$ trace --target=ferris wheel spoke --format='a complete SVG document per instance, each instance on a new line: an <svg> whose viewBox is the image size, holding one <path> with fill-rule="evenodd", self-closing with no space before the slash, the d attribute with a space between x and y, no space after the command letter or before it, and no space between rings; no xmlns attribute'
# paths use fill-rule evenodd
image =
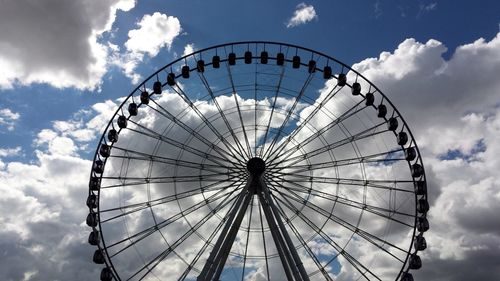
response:
<svg viewBox="0 0 500 281"><path fill-rule="evenodd" d="M170 113L170 112L154 100L152 101L157 105L160 110L154 108L150 106L151 109L156 111L160 114L173 122L182 128L196 138L201 141L208 147L209 147L215 151L223 158L229 162L233 163L235 162L229 159L234 159L240 162L240 164L243 163L235 154L230 151L227 151L215 145L204 137L201 134L190 127Z"/></svg>
<svg viewBox="0 0 500 281"><path fill-rule="evenodd" d="M130 159L140 158L145 159L145 161L162 163L176 165L183 167L190 168L200 168L200 170L213 170L216 172L218 171L214 168L227 169L228 171L239 172L245 170L239 166L227 166L222 163L225 163L211 159L213 164L200 163L173 158L169 157L154 155L147 153L127 148L124 148L116 145L112 148L121 151L125 154L123 155L110 154L110 158L120 158L125 160ZM211 156L205 152L201 159L205 159L210 160ZM231 164L229 161L227 164Z"/></svg>
<svg viewBox="0 0 500 281"><path fill-rule="evenodd" d="M285 69L286 68L282 67L280 69L279 79L276 88L274 96L273 103L271 107L271 111L266 128L262 144L262 148L260 149L259 156L262 157L264 156L262 155L265 150L265 145L266 145L269 132L271 125L271 123L276 106L277 99L279 94L282 82L284 77Z"/></svg>
<svg viewBox="0 0 500 281"><path fill-rule="evenodd" d="M269 157L271 162L274 159L273 155L279 157L283 150L306 125L315 117L318 112L322 110L324 105L327 103L335 96L339 93L342 88L336 88L338 87L336 84L323 100L316 106L313 105L314 107L313 111L302 121L300 123L286 138L283 142L281 142L275 150L270 153Z"/></svg>
<svg viewBox="0 0 500 281"><path fill-rule="evenodd" d="M406 254L410 253L408 251L399 247L388 241L374 235L366 231L343 220L323 209L319 207L316 208L321 209L321 212L316 211L328 219L334 221L338 224L343 226L354 233L355 233L366 241L373 245L390 256L403 264L405 261L399 257L392 253L387 249L383 246L388 246L406 255ZM295 201L300 200L300 198L294 199L290 196L280 193L285 199L286 197L290 198Z"/></svg>
<svg viewBox="0 0 500 281"><path fill-rule="evenodd" d="M180 95L183 99L196 113L211 130L215 134L216 134L220 141L225 145L228 150L232 151L233 154L238 155L241 159L245 159L246 157L245 151L241 144L239 140L234 133L234 131L229 125L229 123L226 123L226 126L231 134L233 138L236 148L229 142L226 139L205 116L198 108L194 102L192 102L182 88L177 85L177 89L174 88L174 91ZM219 113L223 112L219 105L218 109ZM226 119L225 122L228 120L224 117Z"/></svg>
<svg viewBox="0 0 500 281"><path fill-rule="evenodd" d="M237 234L246 211L251 199L253 198L253 194L248 190L251 186L251 180L249 180L241 191L236 202L228 212L226 216L226 220L225 225L218 238L197 280L219 280L219 277L225 265L228 256Z"/></svg>
<svg viewBox="0 0 500 281"><path fill-rule="evenodd" d="M292 184L307 183L319 183L326 184L340 185L348 187L352 186L354 188L356 187L363 188L367 187L377 189L386 190L390 192L394 191L399 192L410 193L414 192L411 190L394 187L399 183L414 183L410 180L373 180L375 179L366 180L350 178L322 177L310 177L291 174L287 174L285 175L277 176L276 178L287 182ZM292 177L293 179L288 179L285 177ZM390 185L384 185L386 184L392 184Z"/></svg>
<svg viewBox="0 0 500 281"><path fill-rule="evenodd" d="M239 104L235 86L232 74L231 69L228 63L226 63L226 66L229 80L232 88L233 94L232 94L234 98L236 106L238 113L240 123L243 130L244 139L248 150L247 157L250 158L252 154L252 150L250 146L248 138L242 116L241 111Z"/></svg>
<svg viewBox="0 0 500 281"><path fill-rule="evenodd" d="M181 219L185 216L190 214L202 208L211 203L216 202L222 198L222 201L215 207L212 210L209 214L211 216L215 215L218 211L234 200L238 196L231 196L237 190L239 186L238 186L228 193L222 193L223 190L216 193L212 195L206 199L191 206L182 211L175 214L166 219L162 220L161 222L157 223L153 226L147 228L109 245L108 244L108 248L112 248L116 246L120 245L130 240L130 243L126 245L122 248L110 256L111 258L119 254L134 245L143 240L154 233ZM134 238L138 238L134 240Z"/></svg>
<svg viewBox="0 0 500 281"><path fill-rule="evenodd" d="M125 184L120 186L126 186L127 181L130 181L134 183L141 182L150 184L155 183L163 183L186 182L201 182L199 181L213 182L224 181L230 179L231 173L220 173L216 174L195 175L191 176L186 175L155 177L139 177L117 176L102 176L102 179L113 180L117 180L125 182ZM100 188L108 188L106 185ZM224 178L219 177L224 175Z"/></svg>
<svg viewBox="0 0 500 281"><path fill-rule="evenodd" d="M307 225L317 233L333 248L341 255L362 275L368 280L371 280L366 276L366 272L368 272L378 280L382 281L379 277L372 272L362 263L352 256L346 251L336 242L318 226L294 206L283 200L278 197L274 197L285 206L296 213ZM329 264L339 256L337 255L331 259L325 266Z"/></svg>
<svg viewBox="0 0 500 281"><path fill-rule="evenodd" d="M390 220L398 223L408 227L414 227L409 224L396 219L391 216L395 215L399 215L404 216L409 218L413 218L416 216L414 214L410 214L398 211L396 208L392 209L383 208L378 206L374 206L366 203L367 202L360 202L335 195L310 188L302 185L288 182L297 186L299 188L290 187L274 181L276 185L285 190L292 193L298 198L303 201L308 201L294 192L304 193L309 196L313 196L327 200L340 204L361 210L365 211ZM392 215L388 215L380 212L390 213Z"/></svg>
<svg viewBox="0 0 500 281"><path fill-rule="evenodd" d="M148 231L154 231L163 227L177 220L183 216L191 213L198 210L203 207L220 199L224 196L231 196L232 192L226 193L222 193L229 187L226 187L220 190L211 190L213 191L217 191L216 193L207 198L202 202L201 201L193 205L188 208L183 212L182 211L173 215L167 219L159 223L155 223L155 227L147 228ZM142 205L140 209L135 209L131 211L123 212L118 215L108 218L100 222L105 224L106 222L115 220L121 217L127 216L135 212L143 210L159 204L151 204L144 207ZM120 243L114 243L110 247L114 245ZM184 197L180 197L179 199L186 198ZM104 212L98 212L101 214Z"/></svg>
<svg viewBox="0 0 500 281"><path fill-rule="evenodd" d="M270 163L274 163L277 159L285 158L290 155L296 152L309 143L323 134L336 126L338 126L344 121L354 116L368 107L364 105L360 107L364 102L361 100L353 106L344 112L338 117L330 123L305 139L300 141L298 144L291 148L281 152L280 154L276 154L273 158L266 160Z"/></svg>
<svg viewBox="0 0 500 281"><path fill-rule="evenodd" d="M391 216L395 215L399 215L411 218L415 218L415 214L410 214L398 211L396 208L392 209L383 208L378 206L374 206L366 203L367 202L360 202L324 192L308 187L302 185L293 181L287 181L287 183L297 186L297 187L286 186L276 181L273 181L281 188L286 190L290 192L300 192L305 194L314 196L347 206L361 210L369 212L376 215L393 221L398 223L410 227L414 227L409 224L396 219ZM383 212L390 213L391 215L384 214ZM304 201L309 201L307 200L301 199Z"/></svg>
<svg viewBox="0 0 500 281"><path fill-rule="evenodd" d="M211 233L210 235L203 245L197 253L183 273L178 280L184 280L188 275L202 255L211 243L217 234L225 224L226 220L221 220ZM234 204L236 204L236 200L235 199L230 209L234 208ZM200 271L196 269L196 272L200 273Z"/></svg>
<svg viewBox="0 0 500 281"><path fill-rule="evenodd" d="M400 148L391 150L358 157L334 160L325 162L288 166L276 166L268 168L269 172L273 173L285 170L289 170L289 174L295 173L306 172L320 169L333 168L341 166L355 165L362 164L367 164L388 163L400 161L408 161L404 158L400 158L390 157L391 156L404 151L404 148ZM381 156L387 156L381 159L380 158Z"/></svg>
<svg viewBox="0 0 500 281"><path fill-rule="evenodd" d="M230 163L234 165L235 163L221 157L205 152L181 142L153 131L139 124L135 123L139 127L145 131L128 128L131 132L134 132L151 138L169 144L178 148L181 150L187 151L191 153L213 162L217 164L224 165L223 163Z"/></svg>
<svg viewBox="0 0 500 281"><path fill-rule="evenodd" d="M257 155L257 148L258 144L257 137L258 133L257 128L257 110L257 89L258 81L257 77L258 71L258 64L255 64L254 75L254 151L253 156L256 157Z"/></svg>
<svg viewBox="0 0 500 281"><path fill-rule="evenodd" d="M405 250L397 246L392 243L374 235L362 229L357 226L355 226L330 212L308 201L304 202L301 196L297 195L295 192L288 190L291 195L285 193L274 187L272 188L277 192L284 198L288 201L286 198L290 199L298 203L301 203L307 207L315 212L320 214L329 220L331 220L347 229L352 232L356 234L364 239L381 250L388 254L402 263L404 263L404 261L383 247L385 245L389 246L403 253L408 254L407 250ZM377 243L376 241L382 243L382 245ZM339 200L338 204L339 203L343 204Z"/></svg>
<svg viewBox="0 0 500 281"><path fill-rule="evenodd" d="M207 192L215 191L228 188L236 182L229 182L226 180L222 180L224 181L215 182L196 189L192 189L155 199L136 203L113 208L103 209L99 210L99 214L116 211L122 211L130 209L135 209L133 210L124 212L118 216L105 220L101 221L101 223L105 223L107 221L115 219L121 216L127 215L141 210L147 208L152 207L158 205L166 204L177 200L186 198L198 195ZM221 183L228 183L225 185L221 185Z"/></svg>
<svg viewBox="0 0 500 281"><path fill-rule="evenodd" d="M115 184L103 185L102 184L100 188L104 190L106 189L110 189L120 187L130 187L143 185L152 184L158 184L177 183L182 181L174 180L176 179L158 180L152 181L145 177L140 180L127 182L122 182ZM239 176L234 176L236 177L227 178L220 180L208 181L216 184L220 182L225 182L232 179L239 178L241 177ZM195 183L200 181L197 180L184 180L184 181L181 182L193 182Z"/></svg>
<svg viewBox="0 0 500 281"><path fill-rule="evenodd" d="M376 130L386 123L382 122L355 134L335 142L302 154L296 156L290 157L280 160L282 162L276 162L269 165L272 168L278 165L288 165L292 166L304 160L309 159L313 157L321 154L325 152L330 151L348 144L371 137L388 132L389 130L386 129L378 131Z"/></svg>
<svg viewBox="0 0 500 281"><path fill-rule="evenodd" d="M171 87L186 103L189 107L193 109L198 116L211 130L222 142L226 147L226 148L234 153L239 155L243 159L247 158L245 156L244 149L243 152L240 148L241 144L234 134L233 137L238 148L236 148L229 142L226 139L204 115L198 108L195 103L192 102L182 88L177 85L177 87Z"/></svg>
<svg viewBox="0 0 500 281"><path fill-rule="evenodd" d="M314 275L318 272L321 272L323 276L327 280L333 281L333 280L326 271L324 266L321 265L321 263L318 258L307 244L307 243L302 236L293 223L292 219L288 216L287 217L286 213L279 202L277 200L276 205L280 214L285 220L288 224L289 228L291 229L295 236L299 241L302 247L304 248L315 264L317 266L318 270L309 274L310 276Z"/></svg>
<svg viewBox="0 0 500 281"><path fill-rule="evenodd" d="M271 143L268 148L264 153L263 157L267 159L269 154L273 152L274 147L278 141L279 137L284 133L284 130L287 125L292 114L294 112L297 105L304 94L313 77L314 77L313 73L309 73L309 74L302 87L300 91L295 98L293 105L290 108L287 112L287 114L282 124L278 130L277 134L274 137Z"/></svg>
<svg viewBox="0 0 500 281"><path fill-rule="evenodd" d="M246 152L245 151L240 142L229 122L226 115L225 114L216 98L208 82L208 81L203 73L199 73L200 80L201 80L205 88L209 94L213 102L217 109L219 114L222 118L233 139L238 147L240 152L248 157L249 157L249 155L245 153L242 152ZM233 93L235 94L234 84L232 82L231 84ZM239 107L238 110L239 112Z"/></svg>
<svg viewBox="0 0 500 281"><path fill-rule="evenodd" d="M138 279L142 280L171 253L181 244L194 233L203 225L213 217L217 211L221 210L224 207L237 197L237 195L229 201L227 196L216 207L213 212L210 212L194 225L185 233L173 243L169 247L168 249L162 252L151 260L141 268L129 278L126 280L130 280L145 270L147 271Z"/></svg>
<svg viewBox="0 0 500 281"><path fill-rule="evenodd" d="M148 153L134 152L129 150L126 152L133 154L121 155L110 155L109 159L110 158L115 158L125 160L131 160L156 163L182 167L209 171L215 173L224 173L220 170L235 172L242 171L242 168L238 168L230 166L225 166L202 163L193 162L174 158L146 154ZM139 155L137 156L132 155L134 154Z"/></svg>
<svg viewBox="0 0 500 281"><path fill-rule="evenodd" d="M365 187L369 187L377 189L381 189L391 191L403 192L407 193L411 193L415 192L412 190L397 188L397 184L404 183L413 183L413 180L394 180L372 179L347 178L335 177L312 177L298 174L294 173L290 173L274 172L273 175L276 179L289 182L289 183L294 184L301 182L310 183L327 183L339 185ZM294 178L292 180L287 177ZM392 184L390 185L384 185L386 184Z"/></svg>

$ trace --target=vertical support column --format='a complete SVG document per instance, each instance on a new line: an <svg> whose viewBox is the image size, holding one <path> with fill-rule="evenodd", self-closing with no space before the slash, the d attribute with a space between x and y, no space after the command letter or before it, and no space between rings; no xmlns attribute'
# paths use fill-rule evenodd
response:
<svg viewBox="0 0 500 281"><path fill-rule="evenodd" d="M288 280L294 280L297 276L297 272L298 271L294 270L293 261L284 241L279 231L268 204L262 193L258 193L259 200L263 209L265 217L271 232L274 241L282 264L284 270ZM292 276L292 270L294 274Z"/></svg>
<svg viewBox="0 0 500 281"><path fill-rule="evenodd" d="M217 241L199 276L197 278L198 281L202 281L217 280L221 273L235 239L245 213L254 193L249 191L252 180L250 179L239 195L237 201L230 212L224 228L221 232Z"/></svg>
<svg viewBox="0 0 500 281"><path fill-rule="evenodd" d="M259 198L265 212L268 223L272 232L276 232L273 236L276 245L278 248L278 244L283 245L284 258L280 256L282 262L285 269L285 263L289 263L289 266L294 274L295 280L299 281L309 281L308 275L289 235L282 220L278 210L271 196L268 188L263 178L259 178L259 183L261 188L260 191ZM266 213L270 214L269 218ZM273 228L270 223L274 224ZM291 280L293 279L287 278Z"/></svg>
<svg viewBox="0 0 500 281"><path fill-rule="evenodd" d="M236 237L249 204L253 196L257 195L263 210L285 272L287 279L291 281L309 281L308 275L281 218L279 211L264 181L265 162L261 158L255 157L248 161L247 166L250 175L247 183L239 195L235 204L228 214L228 218L222 231L200 274L197 279L199 281L214 281L219 280L231 249Z"/></svg>

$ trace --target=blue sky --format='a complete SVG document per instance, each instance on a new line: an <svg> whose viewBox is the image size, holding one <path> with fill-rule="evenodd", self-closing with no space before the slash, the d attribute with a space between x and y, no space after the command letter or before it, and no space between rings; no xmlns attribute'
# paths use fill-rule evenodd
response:
<svg viewBox="0 0 500 281"><path fill-rule="evenodd" d="M481 6L465 1L350 1L346 2L330 1L307 2L315 8L316 17L309 22L287 29L286 24L299 3L287 1L276 1L271 4L266 1L237 2L233 1L189 1L188 5L183 1L143 3L139 1L134 8L126 12L118 10L110 31L104 33L96 40L103 44L112 43L122 47L128 38L128 30L137 28L137 23L144 15L159 12L180 19L182 31L172 42L170 49L163 47L157 55L152 58L146 55L143 62L138 64L136 71L144 77L160 66L176 58L181 54L187 44L193 44L197 49L225 42L252 40L262 40L293 43L329 54L348 64L356 63L368 57L376 57L382 52L391 50L406 38L413 38L422 43L432 38L442 42L448 49L443 55L447 59L457 46L480 38L491 39L498 33L498 1L484 1ZM2 108L9 108L22 116L16 123L16 131L1 130L3 146L16 146L21 144L25 149L26 161L32 156L31 142L34 133L43 128L49 127L52 121L69 119L76 111L87 108L97 102L122 96L130 91L134 85L120 69L110 65L100 80L98 89L88 90L69 87L60 88L42 83L33 83L25 86L22 80L16 81L11 89L0 87Z"/></svg>
<svg viewBox="0 0 500 281"><path fill-rule="evenodd" d="M497 177L500 129L500 35L500 2L492 0L478 2L445 0L441 1L242 1L146 1L120 0L93 2L80 0L72 2L43 0L35 3L7 0L0 7L0 190L6 194L0 201L0 250L1 259L0 274L10 280L58 280L81 274L81 280L97 279L98 270L90 261L91 250L85 242L85 208L72 209L75 204L83 207L90 164L101 130L118 104L118 99L129 94L139 82L160 67L181 56L184 52L233 41L262 40L291 43L322 52L353 66L381 88L409 121L423 152L428 175L434 185L430 192L431 212L429 216L436 227L429 234L429 244L435 246L423 255L424 265L418 280L476 280L500 278L500 266L485 261L500 260L500 229L495 221L500 204L500 183ZM60 235L39 225L58 220L53 227ZM48 249L58 249L68 254L55 255ZM294 20L294 15L305 9L309 12ZM64 170L72 182L56 174Z"/></svg>

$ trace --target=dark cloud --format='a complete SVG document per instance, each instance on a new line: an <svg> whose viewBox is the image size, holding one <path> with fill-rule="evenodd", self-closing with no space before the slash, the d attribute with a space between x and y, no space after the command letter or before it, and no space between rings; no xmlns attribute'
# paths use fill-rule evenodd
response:
<svg viewBox="0 0 500 281"><path fill-rule="evenodd" d="M451 259L453 258L444 259L436 258L426 259L422 269L414 274L416 280L441 281L456 281L479 280L500 280L500 263L498 262L500 257L500 248L497 240L496 242L489 245L485 245L484 249L471 250L461 259Z"/></svg>
<svg viewBox="0 0 500 281"><path fill-rule="evenodd" d="M98 42L98 36L111 28L117 9L128 10L134 6L134 1L126 0L100 1L68 1L58 0L36 1L21 1L9 0L2 2L2 8L0 12L0 58L2 62L0 66L5 70L0 77L0 87L11 87L15 84L46 83L56 87L67 87L71 86L82 89L93 89L99 86L101 78L106 70L107 48Z"/></svg>

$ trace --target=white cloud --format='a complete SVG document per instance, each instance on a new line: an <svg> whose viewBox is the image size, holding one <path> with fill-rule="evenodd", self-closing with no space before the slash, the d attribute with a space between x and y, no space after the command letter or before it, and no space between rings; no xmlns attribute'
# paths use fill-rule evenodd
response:
<svg viewBox="0 0 500 281"><path fill-rule="evenodd" d="M22 150L20 146L18 146L14 148L0 148L0 157L8 157L15 156L19 155Z"/></svg>
<svg viewBox="0 0 500 281"><path fill-rule="evenodd" d="M0 126L4 126L10 131L14 130L16 122L20 119L20 114L16 112L13 112L11 109L5 108L1 109L0 110Z"/></svg>
<svg viewBox="0 0 500 281"><path fill-rule="evenodd" d="M74 155L77 149L72 139L71 139L67 137L57 137L50 141L49 147L48 149L49 153L59 155Z"/></svg>
<svg viewBox="0 0 500 281"><path fill-rule="evenodd" d="M184 46L184 50L182 56L183 56L193 53L196 49L195 45L192 43L188 44L186 44L185 48Z"/></svg>
<svg viewBox="0 0 500 281"><path fill-rule="evenodd" d="M421 9L427 11L435 10L437 7L437 3L435 2L431 3L430 3L426 5L421 5Z"/></svg>
<svg viewBox="0 0 500 281"><path fill-rule="evenodd" d="M88 230L83 221L85 214L85 209L76 207L81 205L83 200L86 196L86 188L87 174L90 168L90 162L77 157L52 155L38 152L35 164L26 164L18 162L12 162L6 163L4 169L0 171L0 191L2 195L0 199L0 223L2 227L0 231L0 247L4 254L0 268L3 280L22 280L26 275L31 275L32 280L56 280L67 279L89 280L98 276L99 268L88 262L92 254L92 249L86 246L85 241Z"/></svg>
<svg viewBox="0 0 500 281"><path fill-rule="evenodd" d="M498 224L494 224L500 203L500 183L497 179L498 156L500 152L498 141L500 134L500 82L497 77L500 72L500 33L490 41L482 39L458 47L448 61L441 56L448 49L440 42L433 40L423 43L408 39L401 43L394 52L384 52L377 58L367 59L353 66L386 93L407 120L422 150L428 174L434 175L429 180L430 199L432 204L430 214L431 230L427 233L429 248L423 254L424 268L415 273L417 279L428 280L460 280L500 278L500 267L487 261L500 259L498 246L500 239Z"/></svg>
<svg viewBox="0 0 500 281"><path fill-rule="evenodd" d="M156 56L163 47L170 49L175 38L180 35L182 29L178 18L157 12L150 15L144 15L142 19L137 23L138 29L133 29L128 32L128 40L125 42L126 54L118 54L119 48L115 45L109 45L115 54L113 59L115 64L122 68L127 77L131 78L133 83L137 83L141 76L135 72L136 68L143 59L145 55L152 57Z"/></svg>
<svg viewBox="0 0 500 281"><path fill-rule="evenodd" d="M102 76L106 73L107 47L99 42L99 38L104 32L109 31L114 20L117 10L129 11L135 4L133 0L121 0L88 2L83 0L75 1L44 1L30 2L10 0L2 2L2 8L0 12L0 43L0 67L3 71L0 75L0 88L11 88L17 85L28 85L34 83L45 83L58 88L74 87L80 89L94 89L100 86Z"/></svg>
<svg viewBox="0 0 500 281"><path fill-rule="evenodd" d="M437 9L437 2L431 2L433 3L425 4L422 3L419 5L419 9L416 17L418 18L423 15L423 14L428 13L432 11Z"/></svg>
<svg viewBox="0 0 500 281"><path fill-rule="evenodd" d="M57 155L69 155L74 156L81 152L87 151L89 147L88 143L98 138L103 127L107 124L117 108L117 103L108 100L104 102L94 104L90 112L79 111L75 113L72 119L63 121L59 120L52 122L52 128L48 129L42 129L37 135L33 143L37 149L46 149L45 152ZM95 148L89 148L93 150Z"/></svg>
<svg viewBox="0 0 500 281"><path fill-rule="evenodd" d="M87 280L98 278L100 267L91 262L94 249L86 243L89 229L84 222L87 210L84 203L88 190L88 175L92 162L82 159L80 146L93 141L109 120L110 116L116 109L116 103L109 101L95 104L89 112L78 111L72 119L64 121L54 121L51 128L44 129L39 132L33 144L35 148L35 159L27 163L15 161L0 162L0 220L0 249L4 254L0 268L3 280L60 280L64 279ZM0 149L0 157L18 156L22 151L21 147Z"/></svg>
<svg viewBox="0 0 500 281"><path fill-rule="evenodd" d="M125 44L125 46L129 52L138 53L147 53L151 58L157 55L161 48L166 47L170 49L172 42L181 32L181 26L179 20L175 17L157 12L151 15L144 15L142 19L137 24L139 28L138 29L130 30L128 34L129 39Z"/></svg>
<svg viewBox="0 0 500 281"><path fill-rule="evenodd" d="M301 4L297 5L295 12L294 10L294 15L290 18L286 24L286 27L289 28L295 27L299 25L304 24L318 18L318 17L314 8L312 5L307 5L304 3L299 3Z"/></svg>
<svg viewBox="0 0 500 281"><path fill-rule="evenodd" d="M37 145L41 145L49 142L55 138L56 136L57 138L57 133L54 131L50 129L44 129L39 132L35 141L36 146Z"/></svg>

